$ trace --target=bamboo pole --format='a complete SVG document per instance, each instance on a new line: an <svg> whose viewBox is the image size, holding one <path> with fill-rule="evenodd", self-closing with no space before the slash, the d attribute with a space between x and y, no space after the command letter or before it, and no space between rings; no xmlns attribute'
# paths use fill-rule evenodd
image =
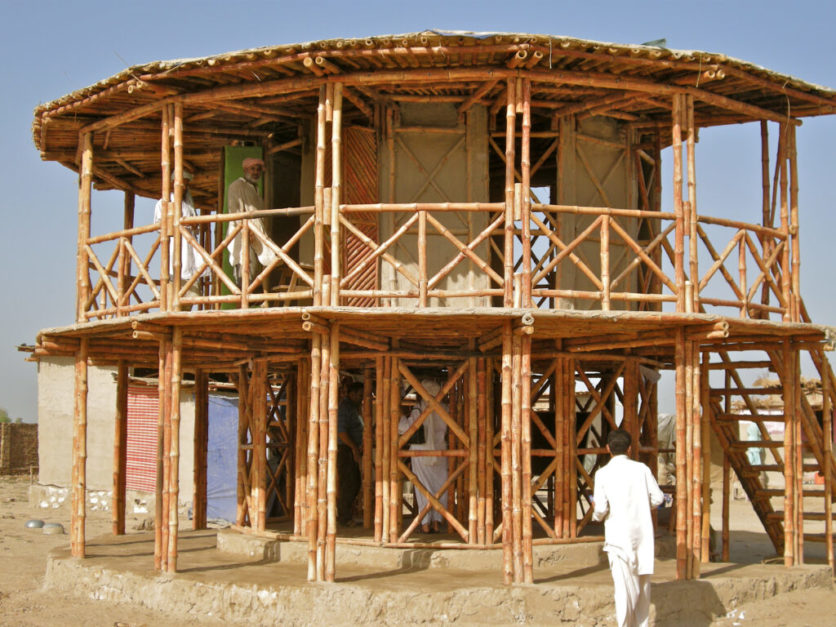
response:
<svg viewBox="0 0 836 627"><path fill-rule="evenodd" d="M686 342L684 329L680 328L676 330L675 349L675 369L676 429L676 578L680 580L688 578L687 563L687 476L686 463L687 453L686 434L687 412L686 381Z"/></svg>
<svg viewBox="0 0 836 627"><path fill-rule="evenodd" d="M245 446L247 439L247 430L252 428L251 424L250 387L248 383L248 369L246 363L242 363L238 369L238 436L237 444L238 448L237 471L238 478L237 485L237 501L236 524L240 526L245 526L248 515L251 527L253 512L247 508L250 502L247 491L249 475L247 464L247 450Z"/></svg>
<svg viewBox="0 0 836 627"><path fill-rule="evenodd" d="M696 461L694 454L694 423L693 400L695 393L694 387L693 356L694 344L688 341L686 334L685 343L685 375L686 379L685 388L686 409L685 414L685 450L686 454L685 471L685 485L686 500L679 504L685 516L686 538L686 553L687 557L686 568L686 579L693 579L694 560L694 542L695 528L699 526L694 524L694 481Z"/></svg>
<svg viewBox="0 0 836 627"><path fill-rule="evenodd" d="M731 480L729 455L724 453L723 460L723 482L722 505L722 554L721 558L723 562L728 562L730 558L730 547L729 543L730 537L729 527L730 509L730 484Z"/></svg>
<svg viewBox="0 0 836 627"><path fill-rule="evenodd" d="M390 356L384 357L383 382L381 387L382 399L380 406L381 412L378 416L378 437L381 444L381 463L380 467L381 497L380 510L381 524L380 541L387 543L390 539L389 507L390 495L390 484L389 477L392 455L390 450L391 442L389 435L389 417L391 401L391 394L392 360Z"/></svg>
<svg viewBox="0 0 836 627"><path fill-rule="evenodd" d="M486 460L488 454L486 433L488 420L488 411L486 399L486 359L478 359L477 364L476 404L477 424L476 449L477 499L476 532L476 543L482 545L486 543L485 523L486 513L486 496L488 492Z"/></svg>
<svg viewBox="0 0 836 627"><path fill-rule="evenodd" d="M317 540L316 581L325 581L327 568L326 559L326 547L328 531L328 493L329 421L329 393L331 352L330 333L322 336L320 373L319 429L318 477L317 512ZM330 284L324 280L323 302L330 302L326 295L330 293Z"/></svg>
<svg viewBox="0 0 836 627"><path fill-rule="evenodd" d="M788 147L790 186L790 194L789 198L792 269L791 288L792 292L791 309L791 321L796 322L801 322L800 259L800 240L799 217L798 188L798 178L796 140L796 126L788 126ZM799 537L803 539L803 534Z"/></svg>
<svg viewBox="0 0 836 627"><path fill-rule="evenodd" d="M318 520L318 509L317 505L318 485L319 427L319 419L321 352L322 335L314 334L311 340L310 408L308 423L308 446L306 506L308 516L306 528L306 532L308 539L308 566L307 577L308 581L316 581L316 567Z"/></svg>
<svg viewBox="0 0 836 627"><path fill-rule="evenodd" d="M565 467L565 458L566 439L565 432L567 387L566 382L566 365L567 360L563 357L558 356L555 360L555 369L553 382L554 410L554 422L555 444L554 452L556 468L554 482L555 498L553 527L559 539L565 537L563 520L566 514L564 500L566 476ZM555 349L562 350L562 340L555 340Z"/></svg>
<svg viewBox="0 0 836 627"><path fill-rule="evenodd" d="M170 279L172 283L171 298L169 304L171 310L177 311L180 307L181 271L182 263L182 238L180 234L180 222L182 215L182 205L184 194L183 163L184 159L183 152L183 103L174 103L173 108L173 133L174 155L174 199L169 216L172 221L173 227L171 231L174 257L172 265L173 275Z"/></svg>
<svg viewBox="0 0 836 627"><path fill-rule="evenodd" d="M128 392L128 363L124 360L120 360L117 367L116 410L114 425L113 483L112 514L112 534L117 535L125 535L126 483L126 463Z"/></svg>
<svg viewBox="0 0 836 627"><path fill-rule="evenodd" d="M825 536L827 559L832 572L834 571L834 563L832 502L833 498L832 494L833 430L833 417L831 399L831 387L829 366L824 366L822 378L821 376L822 394L823 433L824 462L823 466L824 484Z"/></svg>
<svg viewBox="0 0 836 627"><path fill-rule="evenodd" d="M700 423L702 454L702 522L700 555L702 563L709 563L711 555L710 545L711 535L711 449L710 426L711 415L709 369L710 353L704 352L702 356L702 363L699 378L701 394L702 417Z"/></svg>
<svg viewBox="0 0 836 627"><path fill-rule="evenodd" d="M326 114L325 109L326 87L324 83L320 88L317 110L317 119L315 165L315 190L314 195L315 211L314 234L314 278L313 301L314 306L323 305L322 292L322 286L324 267L323 259L324 253L324 217L325 207L324 200L326 144Z"/></svg>
<svg viewBox="0 0 836 627"><path fill-rule="evenodd" d="M401 503L401 495L399 489L399 471L397 461L399 450L398 424L400 413L400 392L399 357L392 357L391 378L389 391L390 395L389 408L389 413L387 417L387 429L386 433L389 440L389 451L390 455L389 466L389 498L389 538L393 539L399 537L399 511Z"/></svg>
<svg viewBox="0 0 836 627"><path fill-rule="evenodd" d="M342 119L343 87L342 83L335 83L333 89L333 95L331 136L332 140L331 147L332 166L331 171L331 236L331 306L339 306L340 302L341 254L343 248L340 238L340 219L339 206L341 201L342 167Z"/></svg>
<svg viewBox="0 0 836 627"><path fill-rule="evenodd" d="M333 323L331 327L329 356L328 410L327 507L327 531L325 555L325 582L335 582L335 567L337 520L337 465L339 390L339 378L340 356L339 348L340 328L339 323Z"/></svg>
<svg viewBox="0 0 836 627"><path fill-rule="evenodd" d="M77 295L76 304L76 321L81 322L85 321L86 304L90 296L89 257L87 251L87 241L90 236L91 210L91 196L93 176L93 137L91 133L84 133L81 138L82 157L79 178L77 259L76 278Z"/></svg>
<svg viewBox="0 0 836 627"><path fill-rule="evenodd" d="M193 530L205 529L207 525L207 470L208 436L209 393L208 386L209 382L207 372L201 368L195 371L195 404L193 481L194 490L193 497L193 517L192 526Z"/></svg>
<svg viewBox="0 0 836 627"><path fill-rule="evenodd" d="M126 252L126 244L131 245L133 239L132 235L123 235L120 239L119 245L118 300L115 304L117 308L117 315L124 315L120 308L128 304L129 299L126 296L126 288L128 284L128 278L130 273L131 261L130 255ZM135 193L126 190L124 194L123 215L123 231L130 231L134 225Z"/></svg>
<svg viewBox="0 0 836 627"><path fill-rule="evenodd" d="M478 513L479 485L478 460L478 420L479 416L478 389L478 368L476 358L472 357L468 359L467 386L467 419L470 442L468 449L468 529L469 543L474 544L478 542Z"/></svg>
<svg viewBox="0 0 836 627"><path fill-rule="evenodd" d="M782 122L780 126L781 141L779 148L779 152L780 192L780 212L781 230L786 240L791 241L789 207L787 155L789 151L788 126ZM792 272L790 262L791 255L790 246L784 246L781 255L781 286L784 304L783 321L792 321L791 302Z"/></svg>
<svg viewBox="0 0 836 627"><path fill-rule="evenodd" d="M685 108L684 115L686 126L686 145L688 202L687 206L689 231L689 257L690 261L689 270L690 279L694 287L691 301L688 305L693 312L699 311L699 288L700 278L698 264L697 211L696 178L695 153L696 131L694 123L694 95L685 95L684 100Z"/></svg>
<svg viewBox="0 0 836 627"><path fill-rule="evenodd" d="M531 132L531 82L528 78L521 81L522 89L518 95L521 99L522 109L522 129L520 163L522 200L521 207L522 249L522 290L521 301L524 307L533 307L531 299L532 292L531 277L531 224L530 220L531 202L531 169L530 154Z"/></svg>
<svg viewBox="0 0 836 627"><path fill-rule="evenodd" d="M267 436L266 432L267 410L266 406L267 390L267 373L266 362L262 359L257 359L253 361L250 389L251 393L251 412L250 425L252 437L252 456L250 478L250 489L252 502L255 508L255 512L251 512L250 521L252 528L263 532L266 527L266 461L267 455L266 440Z"/></svg>
<svg viewBox="0 0 836 627"><path fill-rule="evenodd" d="M171 349L171 377L170 381L171 391L171 429L169 453L170 458L169 493L168 544L166 572L176 572L177 566L179 519L179 473L180 451L180 399L182 364L182 327L174 327L172 335Z"/></svg>
<svg viewBox="0 0 836 627"><path fill-rule="evenodd" d="M520 583L522 579L523 567L522 525L522 505L521 440L521 407L522 403L521 336L514 334L511 339L512 351L512 396L511 419L511 441L512 525L513 567L515 583Z"/></svg>
<svg viewBox="0 0 836 627"><path fill-rule="evenodd" d="M170 495L172 487L171 480L171 461L172 413L172 379L173 365L172 338L169 337L165 342L165 369L163 375L164 388L162 396L162 401L164 408L162 463L163 472L162 485L162 501L161 568L164 572L168 570L169 558L170 519L171 513L170 504Z"/></svg>
<svg viewBox="0 0 836 627"><path fill-rule="evenodd" d="M428 285L427 258L427 234L426 230L427 224L427 213L421 210L418 215L418 233L417 237L418 253L418 265L419 275L418 279L419 285L419 301L418 306L424 308L428 306L428 299L427 295Z"/></svg>
<svg viewBox="0 0 836 627"><path fill-rule="evenodd" d="M703 390L700 379L700 358L699 345L695 342L689 341L691 356L691 369L693 381L689 400L691 407L692 445L689 451L689 456L692 460L691 495L691 502L692 540L691 551L693 555L691 573L691 579L699 578L700 570L702 541L703 509L702 501L703 493L703 464L701 406Z"/></svg>
<svg viewBox="0 0 836 627"><path fill-rule="evenodd" d="M72 501L71 534L71 556L82 558L86 556L86 473L87 451L87 410L88 388L88 341L87 337L81 337L75 363L73 453L73 463L72 474L73 478Z"/></svg>
<svg viewBox="0 0 836 627"><path fill-rule="evenodd" d="M495 423L494 400L494 357L488 357L485 365L486 379L486 390L485 401L486 405L485 436L486 453L485 458L485 543L493 544L494 524L494 494L495 436L494 431Z"/></svg>
<svg viewBox="0 0 836 627"><path fill-rule="evenodd" d="M505 156L505 197L504 254L504 264L503 285L504 289L503 306L509 307L513 306L514 240L514 230L515 196L514 192L515 178L515 140L516 112L515 108L516 98L515 91L516 81L510 77L507 81L506 96L506 133Z"/></svg>
<svg viewBox="0 0 836 627"><path fill-rule="evenodd" d="M673 160L673 199L675 218L675 231L674 262L677 303L677 312L686 312L685 293L684 252L685 220L682 198L683 173L682 168L682 95L673 95L672 108L672 138Z"/></svg>
<svg viewBox="0 0 836 627"><path fill-rule="evenodd" d="M363 438L362 473L363 528L372 529L372 510L374 497L372 476L373 468L373 437L372 426L373 422L372 401L373 370L367 366L364 371L364 384L362 414L364 423Z"/></svg>
<svg viewBox="0 0 836 627"><path fill-rule="evenodd" d="M522 522L521 535L523 568L521 574L522 582L528 584L533 583L532 513L531 464L531 349L532 339L530 335L522 335L520 339L521 358L520 365L521 370L520 377L521 392L520 413L521 422L520 431L521 485L521 500Z"/></svg>
<svg viewBox="0 0 836 627"><path fill-rule="evenodd" d="M795 414L795 389L793 367L794 363L790 341L785 339L782 343L783 381L784 391L784 477L785 485L784 508L784 565L789 567L795 565L795 506L796 502L795 495L796 484L794 475L795 467L794 459L796 450L794 445L795 431L794 425L797 418Z"/></svg>
<svg viewBox="0 0 836 627"><path fill-rule="evenodd" d="M167 360L166 341L163 337L159 344L158 357L158 408L155 494L155 543L154 566L156 570L161 570L163 566L163 545L162 541L163 517L163 505L164 475L163 471L164 439L164 426L167 409L165 402L165 392L167 385L165 379L165 367Z"/></svg>
<svg viewBox="0 0 836 627"><path fill-rule="evenodd" d="M375 358L375 380L374 429L374 513L373 517L374 527L374 542L382 542L382 500L383 496L382 453L382 433L381 429L384 404L383 391L384 369L384 359L381 355ZM365 425L368 430L371 425Z"/></svg>
<svg viewBox="0 0 836 627"><path fill-rule="evenodd" d="M772 227L770 200L771 189L769 175L769 153L768 124L767 120L761 120L760 124L761 136L761 168L762 190L762 225L765 227ZM771 253L773 244L771 239L759 233L763 254L768 257ZM765 281L761 293L761 304L768 305L770 300L770 293L768 285Z"/></svg>
<svg viewBox="0 0 836 627"><path fill-rule="evenodd" d="M511 462L512 448L511 433L512 411L512 338L510 321L503 321L501 389L501 483L502 517L503 572L505 585L514 583L512 517L512 477ZM509 90L511 85L509 80Z"/></svg>
<svg viewBox="0 0 836 627"><path fill-rule="evenodd" d="M170 311L169 294L170 270L170 252L169 239L171 235L169 218L171 209L171 147L172 115L170 106L164 106L161 111L161 179L162 189L161 196L162 208L160 224L160 257L161 261L160 276L160 311Z"/></svg>
<svg viewBox="0 0 836 627"><path fill-rule="evenodd" d="M795 565L802 565L804 561L804 515L803 454L802 423L803 417L801 379L800 350L793 346L792 357L794 416L793 425L794 431L793 444L795 449L793 463L794 467L793 472L795 483L794 495L795 499Z"/></svg>

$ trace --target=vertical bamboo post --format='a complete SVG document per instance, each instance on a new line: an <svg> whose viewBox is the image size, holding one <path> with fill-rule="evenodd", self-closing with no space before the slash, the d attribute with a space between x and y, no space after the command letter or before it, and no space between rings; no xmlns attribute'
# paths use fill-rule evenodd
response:
<svg viewBox="0 0 836 627"><path fill-rule="evenodd" d="M710 422L711 416L709 370L710 352L703 352L701 368L699 373L700 395L702 410L702 416L699 423L700 424L702 455L702 514L701 547L700 551L702 563L709 563L711 554L710 550L711 530L710 526L711 514L711 449Z"/></svg>
<svg viewBox="0 0 836 627"><path fill-rule="evenodd" d="M680 328L676 330L675 347L675 389L676 411L676 562L676 576L679 580L687 578L687 486L686 462L687 454L686 434L687 412L686 381L686 343L684 329Z"/></svg>
<svg viewBox="0 0 836 627"><path fill-rule="evenodd" d="M640 459L640 437L638 410L639 384L639 362L634 358L627 358L625 365L624 373L623 408L623 420L621 427L629 433L634 444L631 448L632 459Z"/></svg>
<svg viewBox="0 0 836 627"><path fill-rule="evenodd" d="M129 235L120 237L119 244L118 279L118 299L116 303L117 311L117 315L121 316L124 315L123 307L129 303L125 293L128 284L128 277L130 273L131 262L131 258L124 244L132 242L133 237ZM132 228L134 224L135 196L133 192L127 191L124 194L123 213L123 230L128 230Z"/></svg>
<svg viewBox="0 0 836 627"><path fill-rule="evenodd" d="M604 214L601 218L600 237L600 253L601 275L601 282L603 287L601 295L601 307L603 311L609 311L611 307L610 298L610 292L611 288L610 281L610 216Z"/></svg>
<svg viewBox="0 0 836 627"><path fill-rule="evenodd" d="M322 298L322 286L324 266L324 214L325 210L324 199L325 163L326 153L326 117L325 113L326 85L321 85L317 110L316 150L315 165L315 193L314 197L315 205L314 240L314 277L313 304L316 306L324 304Z"/></svg>
<svg viewBox="0 0 836 627"><path fill-rule="evenodd" d="M332 323L329 340L330 344L328 371L329 380L328 387L328 433L327 482L327 531L325 555L325 582L335 582L335 562L337 519L337 484L338 412L339 404L340 328L338 323Z"/></svg>
<svg viewBox="0 0 836 627"><path fill-rule="evenodd" d="M182 259L182 238L180 232L180 221L182 214L182 205L184 194L183 163L183 104L178 102L173 105L173 124L174 164L174 199L172 210L173 227L171 233L173 237L173 247L174 257L172 266L173 270L172 285L172 297L170 305L171 309L175 311L179 309Z"/></svg>
<svg viewBox="0 0 836 627"><path fill-rule="evenodd" d="M685 524L686 530L686 550L687 560L686 565L687 579L693 578L694 558L694 536L695 528L693 516L694 512L693 502L694 486L694 479L696 462L694 454L694 423L693 400L695 394L694 385L693 360L693 343L686 339L684 348L685 354L685 375L686 379L685 388L686 405L685 418L685 446L686 456L685 469L686 499L677 505L684 513L686 520Z"/></svg>
<svg viewBox="0 0 836 627"><path fill-rule="evenodd" d="M515 92L516 82L514 78L509 78L507 82L506 97L507 95L506 114L505 177L505 199L504 248L504 290L503 307L511 307L513 303L514 242L514 216L515 210L514 193L515 175L514 171L515 159L516 96Z"/></svg>
<svg viewBox="0 0 836 627"><path fill-rule="evenodd" d="M784 566L795 566L795 486L795 447L794 443L795 435L795 389L793 367L794 363L790 341L785 339L782 343L782 361L784 365L782 381L784 392L784 477L785 485L784 508Z"/></svg>
<svg viewBox="0 0 836 627"><path fill-rule="evenodd" d="M384 399L383 394L384 370L384 358L378 355L375 359L375 390L374 419L373 423L374 429L374 509L373 518L375 542L381 542L382 532L383 477L382 468L382 430ZM370 429L372 424L366 424L366 430Z"/></svg>
<svg viewBox="0 0 836 627"><path fill-rule="evenodd" d="M672 110L672 139L673 161L673 204L675 216L675 236L674 257L675 280L677 291L677 312L686 312L685 293L684 251L685 223L684 209L682 199L683 172L682 155L682 96L676 93L673 97ZM683 504L679 503L678 508Z"/></svg>
<svg viewBox="0 0 836 627"><path fill-rule="evenodd" d="M722 505L722 554L721 558L723 562L728 562L730 558L730 546L729 542L730 538L729 526L730 508L730 487L731 477L729 456L724 453L723 460L723 482Z"/></svg>
<svg viewBox="0 0 836 627"><path fill-rule="evenodd" d="M160 225L160 257L161 261L160 276L160 311L170 311L169 294L170 270L170 223L169 219L171 199L171 144L172 116L170 106L166 105L161 109L161 176L162 190L161 197L162 207Z"/></svg>
<svg viewBox="0 0 836 627"><path fill-rule="evenodd" d="M167 408L165 404L165 392L167 385L165 378L165 368L167 361L166 340L161 340L159 344L158 359L158 408L155 493L155 522L154 526L155 536L155 552L154 559L155 569L160 570L163 566L163 545L162 540L163 514L164 466L163 462L164 448L164 427Z"/></svg>
<svg viewBox="0 0 836 627"><path fill-rule="evenodd" d="M172 359L172 339L168 338L165 342L165 368L162 375L164 386L161 401L163 405L163 435L162 458L162 499L161 540L161 570L167 571L169 556L169 532L171 477L171 461L170 457L171 445L171 424L172 392L171 385L173 364Z"/></svg>
<svg viewBox="0 0 836 627"><path fill-rule="evenodd" d="M342 246L340 239L340 231L339 208L341 200L342 160L342 119L343 87L342 83L335 83L334 88L332 121L332 138L331 148L332 163L331 174L332 180L331 191L331 305L336 306L340 305L341 254Z"/></svg>
<svg viewBox="0 0 836 627"><path fill-rule="evenodd" d="M488 417L488 412L486 400L486 364L485 359L479 359L477 363L476 382L476 408L477 438L475 443L476 453L477 494L476 537L475 542L481 545L486 545L485 522L485 513L486 497L488 490L486 479L487 473L485 462L487 455L486 448L487 444L486 433Z"/></svg>
<svg viewBox="0 0 836 627"><path fill-rule="evenodd" d="M793 345L792 354L794 416L793 424L794 430L793 444L795 448L794 459L795 505L794 509L796 518L795 527L795 565L800 565L804 563L804 531L803 468L803 451L804 447L802 435L802 423L803 419L801 377L800 350Z"/></svg>
<svg viewBox="0 0 836 627"><path fill-rule="evenodd" d="M308 363L308 359L300 359L297 363L296 390L297 388L295 423L295 487L294 510L294 534L298 536L307 535L307 522L309 514L307 504L308 492L307 488L308 482L307 454L308 442L308 413L310 405L309 391L311 382Z"/></svg>
<svg viewBox="0 0 836 627"><path fill-rule="evenodd" d="M252 398L250 426L252 435L251 483L250 488L252 503L255 509L250 516L251 527L255 530L264 531L266 524L266 459L267 455L266 440L266 432L267 410L266 406L267 390L267 373L266 362L262 359L255 359L253 363L250 389Z"/></svg>
<svg viewBox="0 0 836 627"><path fill-rule="evenodd" d="M555 498L553 526L558 537L564 537L563 522L565 511L563 504L564 484L567 476L564 470L565 463L564 459L566 442L565 433L566 407L566 359L559 355L555 360L555 370L553 378L554 414L554 422L555 444L554 452L556 469L554 474L555 492ZM555 340L555 348L558 352L562 350L562 340Z"/></svg>
<svg viewBox="0 0 836 627"><path fill-rule="evenodd" d="M418 247L418 263L419 275L418 279L419 295L419 307L424 308L428 306L428 292L427 247L427 215L426 211L419 211L417 243Z"/></svg>
<svg viewBox="0 0 836 627"><path fill-rule="evenodd" d="M392 357L389 410L387 418L387 429L386 433L389 440L389 473L389 495L390 499L389 504L389 535L391 542L399 537L399 511L401 507L401 494L399 488L399 471L398 467L399 441L397 428L400 414L400 375L399 371L400 361L398 357Z"/></svg>
<svg viewBox="0 0 836 627"><path fill-rule="evenodd" d="M236 525L245 526L248 513L251 526L253 513L248 508L249 499L246 491L249 475L247 464L246 434L249 428L251 432L251 407L249 403L250 396L248 380L248 369L246 364L240 364L238 374L238 427L237 431L238 435L237 484L237 500Z"/></svg>
<svg viewBox="0 0 836 627"><path fill-rule="evenodd" d="M533 583L533 555L531 487L531 348L532 339L530 335L523 335L520 339L521 356L520 361L520 383L521 387L520 412L521 422L520 426L521 492L521 502L522 522L521 535L523 568L521 573L522 583Z"/></svg>
<svg viewBox="0 0 836 627"><path fill-rule="evenodd" d="M689 256L690 260L689 273L693 289L690 310L695 312L699 311L699 290L700 278L698 266L697 209L695 152L696 132L694 121L694 95L684 95L686 132L687 186L688 194L688 218Z"/></svg>
<svg viewBox="0 0 836 627"><path fill-rule="evenodd" d="M700 358L699 345L695 342L689 342L691 355L691 368L693 380L690 399L691 408L692 444L689 455L692 459L691 496L692 542L691 551L693 555L691 577L693 579L699 578L701 558L703 514L702 498L703 494L703 464L701 408L702 396Z"/></svg>
<svg viewBox="0 0 836 627"><path fill-rule="evenodd" d="M364 384L362 414L364 423L363 438L362 469L362 492L363 514L363 529L372 529L372 510L374 497L372 475L373 436L372 427L373 423L372 402L373 369L367 367L364 371Z"/></svg>
<svg viewBox="0 0 836 627"><path fill-rule="evenodd" d="M761 167L762 189L762 222L763 226L773 227L770 206L771 188L769 174L769 155L768 122L762 119L760 123L761 137ZM773 239L763 234L759 234L763 257L767 258L770 254L773 248ZM761 303L768 306L770 299L770 291L768 283L765 281L761 291Z"/></svg>
<svg viewBox="0 0 836 627"><path fill-rule="evenodd" d="M192 526L193 530L205 529L207 525L207 467L208 445L209 391L208 387L209 379L206 371L198 368L195 373L195 401L193 481L194 490L193 495L193 517Z"/></svg>
<svg viewBox="0 0 836 627"><path fill-rule="evenodd" d="M331 333L329 327L329 332L322 337L321 350L319 418L318 488L317 501L317 517L318 527L317 531L316 576L316 581L326 581L326 547L328 527L328 492L329 420L329 408ZM330 284L324 282L323 302L330 302L325 296L330 293Z"/></svg>
<svg viewBox="0 0 836 627"><path fill-rule="evenodd" d="M114 466L113 479L112 518L112 531L114 535L125 535L126 485L126 457L128 409L128 363L124 360L120 360L118 364L116 394L116 409L114 429L114 453L113 460Z"/></svg>
<svg viewBox="0 0 836 627"><path fill-rule="evenodd" d="M834 570L834 557L832 519L832 492L833 430L833 416L832 412L830 376L829 367L825 361L821 377L822 397L824 465L823 463L824 487L825 536L827 559L832 571Z"/></svg>
<svg viewBox="0 0 836 627"><path fill-rule="evenodd" d="M796 127L788 124L788 143L789 170L790 182L790 228L792 248L792 271L791 288L792 292L791 309L791 318L793 322L801 322L800 261L800 243L799 220L798 185L797 155L796 144ZM803 534L799 537L803 539Z"/></svg>
<svg viewBox="0 0 836 627"><path fill-rule="evenodd" d="M378 473L380 484L380 520L381 528L378 541L386 543L390 537L389 511L390 487L389 477L390 467L390 450L391 440L389 436L389 409L391 401L391 381L392 361L390 356L385 356L383 360L383 368L382 372L383 378L382 384L378 386L381 396L381 401L379 405L380 412L377 418L377 427L378 431L376 435L379 443L381 461Z"/></svg>
<svg viewBox="0 0 836 627"><path fill-rule="evenodd" d="M171 371L171 425L170 448L169 503L167 567L167 572L176 572L178 551L177 550L179 525L179 473L180 451L180 400L182 357L182 327L175 327L172 334L171 353L172 366Z"/></svg>
<svg viewBox="0 0 836 627"><path fill-rule="evenodd" d="M746 257L746 239L744 235L738 238L738 275L739 287L741 295L739 318L744 319L747 317L748 309L748 283Z"/></svg>
<svg viewBox="0 0 836 627"><path fill-rule="evenodd" d="M521 439L522 373L521 364L521 337L517 334L513 334L511 339L512 345L512 391L511 436L512 506L512 531L514 582L521 583L523 567L522 526L522 504Z"/></svg>
<svg viewBox="0 0 836 627"><path fill-rule="evenodd" d="M784 308L783 321L792 321L791 289L792 281L792 271L790 263L792 236L790 232L788 186L788 178L787 157L789 140L788 135L788 124L781 122L780 127L781 140L779 145L780 197L780 211L781 231L785 238L781 259L781 285L785 309Z"/></svg>
<svg viewBox="0 0 836 627"><path fill-rule="evenodd" d="M319 430L319 419L321 352L321 337L320 333L314 333L311 342L310 407L308 425L307 493L306 497L308 518L306 528L306 533L308 537L308 568L307 577L308 581L316 581L316 566L318 523L318 510L317 506L318 482Z"/></svg>
<svg viewBox="0 0 836 627"><path fill-rule="evenodd" d="M494 358L490 357L486 361L485 369L486 373L486 385L485 404L486 408L485 419L485 511L485 544L493 544L494 522L494 494L495 432L494 383Z"/></svg>
<svg viewBox="0 0 836 627"><path fill-rule="evenodd" d="M514 583L513 554L512 511L512 484L511 471L512 442L511 433L512 411L512 336L510 322L505 320L502 329L501 416L501 488L502 522L503 570L505 584ZM509 88L513 82L509 81Z"/></svg>
<svg viewBox="0 0 836 627"><path fill-rule="evenodd" d="M468 435L469 439L468 458L468 541L472 545L478 543L478 430L478 383L477 360L474 356L468 359L467 381L466 379L467 391Z"/></svg>
<svg viewBox="0 0 836 627"><path fill-rule="evenodd" d="M86 548L86 473L87 451L87 409L88 387L88 341L87 337L81 337L75 360L73 457L73 465L72 472L73 478L72 501L71 534L71 553L73 557L85 558Z"/></svg>
<svg viewBox="0 0 836 627"><path fill-rule="evenodd" d="M531 197L530 181L531 177L530 147L531 133L531 82L529 78L521 80L522 88L522 118L521 157L520 167L522 192L521 220L522 238L522 291L521 300L523 307L528 308L532 307L531 295L532 291L531 278L531 224L530 219Z"/></svg>
<svg viewBox="0 0 836 627"><path fill-rule="evenodd" d="M82 323L85 319L86 303L90 295L89 257L86 251L88 240L90 236L91 212L91 198L93 175L93 138L92 133L84 133L81 138L82 158L80 166L78 203L78 230L76 283L77 289L76 312L76 320Z"/></svg>

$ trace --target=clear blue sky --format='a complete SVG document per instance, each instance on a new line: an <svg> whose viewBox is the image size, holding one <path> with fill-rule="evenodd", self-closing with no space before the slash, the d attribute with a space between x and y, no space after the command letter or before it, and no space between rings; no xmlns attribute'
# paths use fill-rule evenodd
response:
<svg viewBox="0 0 836 627"><path fill-rule="evenodd" d="M798 0L793 3L760 0L681 2L673 0L648 2L531 0L524 2L425 0L420 2L342 1L299 2L150 0L84 1L73 2L0 0L0 52L3 57L0 146L3 217L8 231L0 255L4 301L0 321L0 406L28 421L36 420L36 367L15 351L16 344L33 342L38 329L68 324L73 321L77 177L58 163L42 163L31 139L32 108L135 65L155 60L201 56L247 48L337 37L357 37L434 29L544 33L623 43L639 43L665 37L669 47L719 52L830 87L836 87L832 29L836 21L836 2ZM799 131L802 243L802 291L814 320L836 325L836 302L830 262L834 230L836 117L807 120ZM700 212L719 215L732 206L735 214L756 222L759 212L757 127L753 125L702 133L697 155ZM661 411L673 411L667 396L663 395Z"/></svg>

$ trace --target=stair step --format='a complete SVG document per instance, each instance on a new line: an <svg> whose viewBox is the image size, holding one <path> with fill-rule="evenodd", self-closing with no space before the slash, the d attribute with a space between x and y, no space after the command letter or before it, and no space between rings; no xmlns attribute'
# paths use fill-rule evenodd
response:
<svg viewBox="0 0 836 627"><path fill-rule="evenodd" d="M804 541L815 542L826 542L827 538L827 534L823 533L814 533L808 534L804 533Z"/></svg>
<svg viewBox="0 0 836 627"><path fill-rule="evenodd" d="M756 495L761 498L766 497L772 498L773 497L781 497L785 496L784 490L778 489L756 489ZM805 489L802 491L804 497L819 497L823 498L825 493L824 490L815 490Z"/></svg>
<svg viewBox="0 0 836 627"><path fill-rule="evenodd" d="M804 520L815 521L823 521L827 518L824 512L810 512L804 511L803 516ZM779 510L770 513L765 516L767 520L783 521L784 517L784 512Z"/></svg>
<svg viewBox="0 0 836 627"><path fill-rule="evenodd" d="M784 468L783 465L773 464L764 464L760 465L750 465L749 469L757 473L768 471L775 471L783 473ZM820 471L821 467L817 464L805 464L802 471L807 472Z"/></svg>

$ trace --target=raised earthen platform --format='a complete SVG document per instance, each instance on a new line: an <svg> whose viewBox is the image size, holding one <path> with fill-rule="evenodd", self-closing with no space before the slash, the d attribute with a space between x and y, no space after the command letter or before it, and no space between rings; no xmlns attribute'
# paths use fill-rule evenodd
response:
<svg viewBox="0 0 836 627"><path fill-rule="evenodd" d="M385 549L345 544L337 546L337 584L307 583L302 544L257 541L226 531L183 532L179 546L179 573L164 576L153 570L153 534L106 536L87 543L87 559L70 558L68 549L55 550L48 559L45 587L99 599L126 601L191 619L250 624L348 624L371 623L555 624L561 622L592 626L613 624L612 583L598 544L536 548L534 585L503 586L501 570L493 565L502 559L492 551L434 551L430 549ZM783 567L779 565L715 563L704 565L699 581L675 581L675 561L660 558L653 579L653 613L657 625L706 625L739 605L797 589L832 588L828 566Z"/></svg>

